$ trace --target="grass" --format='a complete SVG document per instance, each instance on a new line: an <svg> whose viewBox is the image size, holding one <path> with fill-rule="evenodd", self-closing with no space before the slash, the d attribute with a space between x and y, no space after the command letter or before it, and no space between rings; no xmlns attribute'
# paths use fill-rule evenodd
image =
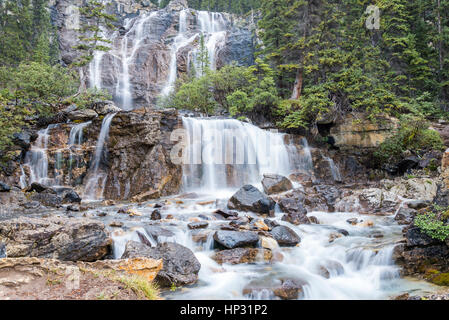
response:
<svg viewBox="0 0 449 320"><path fill-rule="evenodd" d="M121 276L116 279L124 284L128 288L134 291L137 295L142 296L150 300L155 300L159 299L159 290L157 286L152 282L150 282L144 278L140 276L136 275L129 276Z"/></svg>

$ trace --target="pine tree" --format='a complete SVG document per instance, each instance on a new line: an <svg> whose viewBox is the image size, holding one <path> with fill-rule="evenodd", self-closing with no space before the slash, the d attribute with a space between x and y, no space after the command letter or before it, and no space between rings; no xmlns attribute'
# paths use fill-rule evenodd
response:
<svg viewBox="0 0 449 320"><path fill-rule="evenodd" d="M113 24L117 19L114 15L106 13L106 5L102 2L94 0L89 0L84 7L80 8L80 13L86 20L86 22L79 31L81 34L79 37L80 44L75 47L83 54L72 64L77 67L82 67L88 65L93 59L95 51L108 51L111 49L106 45L111 43L111 41L102 36L102 30L115 28Z"/></svg>

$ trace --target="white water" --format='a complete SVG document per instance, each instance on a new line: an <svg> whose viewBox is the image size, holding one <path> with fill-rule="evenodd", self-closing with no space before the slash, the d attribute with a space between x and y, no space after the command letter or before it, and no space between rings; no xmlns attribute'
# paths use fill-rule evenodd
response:
<svg viewBox="0 0 449 320"><path fill-rule="evenodd" d="M103 120L101 130L97 142L94 157L88 175L88 179L85 187L84 192L83 198L89 200L97 200L102 198L105 185L106 184L107 174L100 166L103 155L108 137L111 123L113 119L116 114L108 114Z"/></svg>
<svg viewBox="0 0 449 320"><path fill-rule="evenodd" d="M179 14L179 30L177 35L174 40L174 42L171 47L170 60L169 71L169 75L168 80L165 86L162 90L162 96L168 96L172 91L177 78L177 58L179 50L185 47L190 44L196 39L196 35L189 37L187 35L187 16L188 10L182 10Z"/></svg>
<svg viewBox="0 0 449 320"><path fill-rule="evenodd" d="M88 122L82 123L74 125L71 130L69 135L68 148L70 149L69 168L69 172L71 172L73 168L73 165L76 157L76 166L74 167L79 167L79 156L78 158L74 152L73 152L75 148L80 148L83 142L83 133L85 128L89 126L92 122L90 121Z"/></svg>
<svg viewBox="0 0 449 320"><path fill-rule="evenodd" d="M226 37L226 21L221 13L212 12L204 11L198 11L198 19L200 27L200 30L203 35L205 39L205 45L208 52L209 62L209 66L212 70L216 70L216 55L217 51L224 42ZM194 58L196 69L200 70L198 58L198 49L196 49L193 54L194 54Z"/></svg>
<svg viewBox="0 0 449 320"><path fill-rule="evenodd" d="M232 119L209 119L183 118L183 125L187 132L188 145L184 160L184 187L185 191L204 190L208 192L231 188L236 188L249 183L259 185L264 174L276 174L287 175L295 169L290 161L287 148L284 142L285 135L275 132L265 131L255 126Z"/></svg>
<svg viewBox="0 0 449 320"><path fill-rule="evenodd" d="M48 176L48 144L50 136L50 131L58 126L52 124L45 129L38 131L38 138L27 153L25 157L25 161L24 165L28 167L30 175L29 180L29 184L36 182L48 185L52 184L51 180ZM26 177L25 172L22 167L22 175L20 179L21 184L26 184Z"/></svg>
<svg viewBox="0 0 449 320"><path fill-rule="evenodd" d="M324 157L324 158L329 164L329 165L331 172L333 180L337 182L341 182L342 180L340 172L338 168L333 160L334 159L332 159L328 157Z"/></svg>

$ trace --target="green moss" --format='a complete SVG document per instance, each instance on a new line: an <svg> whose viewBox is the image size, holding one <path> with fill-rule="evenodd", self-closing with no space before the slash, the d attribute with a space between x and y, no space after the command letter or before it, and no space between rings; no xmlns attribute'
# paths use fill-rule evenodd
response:
<svg viewBox="0 0 449 320"><path fill-rule="evenodd" d="M429 279L428 280L433 283L440 286L449 286L449 273L440 273L429 277Z"/></svg>

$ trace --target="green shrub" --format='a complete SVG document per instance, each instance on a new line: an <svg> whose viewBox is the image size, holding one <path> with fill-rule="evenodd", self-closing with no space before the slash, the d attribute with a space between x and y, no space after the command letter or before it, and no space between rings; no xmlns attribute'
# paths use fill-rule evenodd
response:
<svg viewBox="0 0 449 320"><path fill-rule="evenodd" d="M433 213L421 214L415 218L414 223L422 232L434 239L442 241L449 239L449 225L445 224L441 219L437 213L431 212Z"/></svg>
<svg viewBox="0 0 449 320"><path fill-rule="evenodd" d="M400 126L396 133L382 143L374 154L375 157L379 164L395 162L399 161L403 153L408 150L414 153L418 154L433 150L444 150L444 144L440 135L437 131L429 129L429 123L423 118L416 116L405 115L401 117Z"/></svg>
<svg viewBox="0 0 449 320"><path fill-rule="evenodd" d="M80 109L85 109L89 107L94 103L98 101L110 100L113 97L105 90L100 90L96 88L90 88L86 91L79 94L69 98L64 101L64 104L74 104Z"/></svg>

